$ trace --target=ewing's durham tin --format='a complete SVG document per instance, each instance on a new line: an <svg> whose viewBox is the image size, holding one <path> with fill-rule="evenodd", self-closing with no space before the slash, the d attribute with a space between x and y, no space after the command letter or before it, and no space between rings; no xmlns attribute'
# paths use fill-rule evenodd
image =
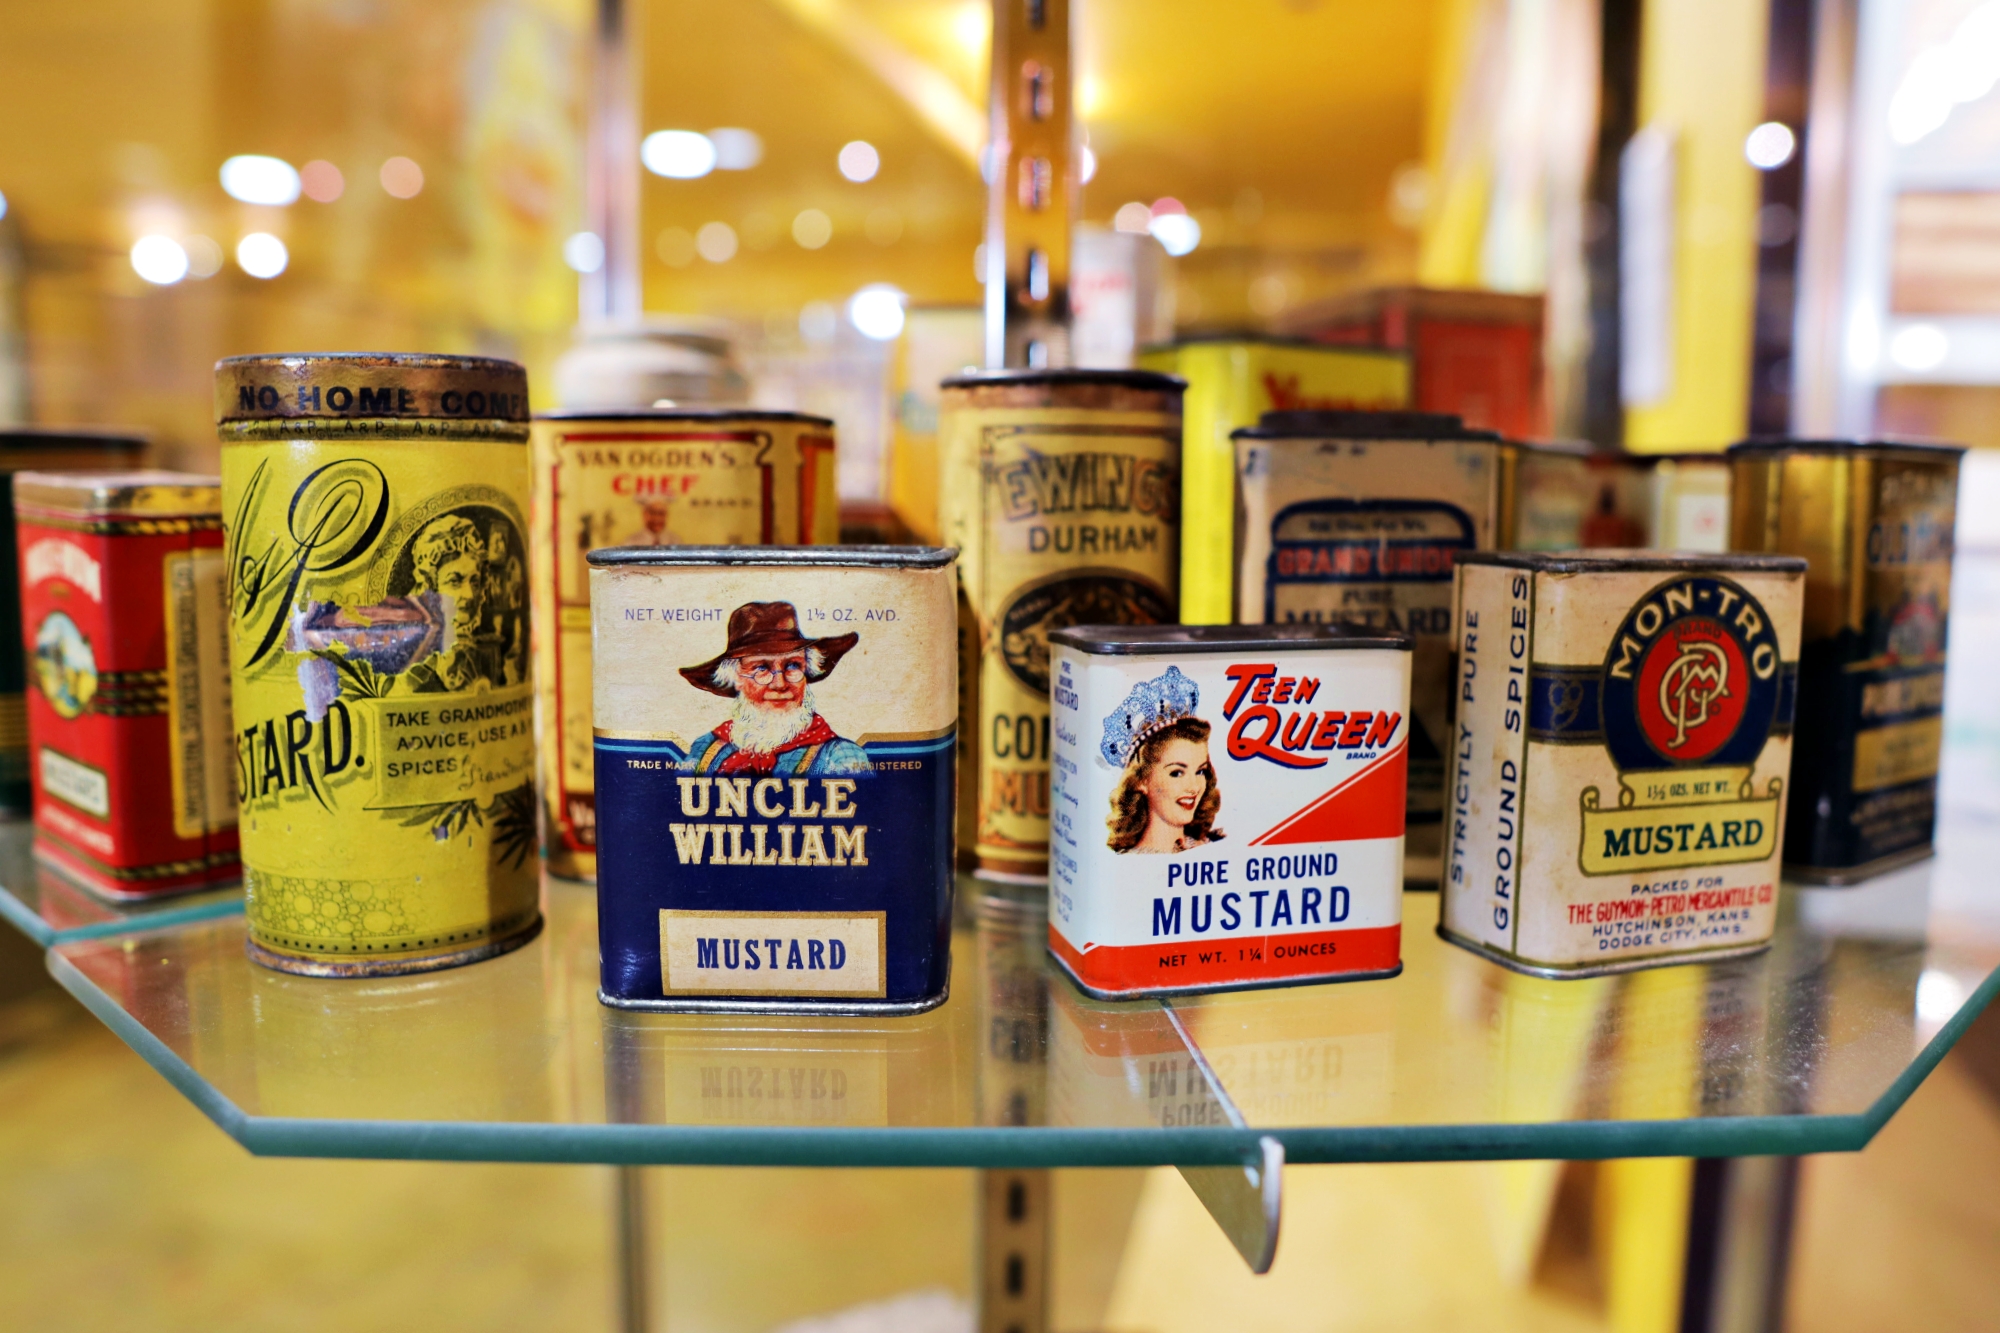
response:
<svg viewBox="0 0 2000 1333"><path fill-rule="evenodd" d="M1258 426L1237 432L1238 576L1236 619L1247 623L1337 622L1413 636L1405 874L1413 886L1432 887L1440 871L1453 560L1460 553L1513 546L1520 447L1489 431L1466 429L1457 417L1424 413L1284 412L1267 414Z"/></svg>
<svg viewBox="0 0 2000 1333"><path fill-rule="evenodd" d="M517 364L487 358L415 354L311 354L238 357L217 363L217 382L248 948L253 960L281 970L326 976L384 975L454 966L517 948L539 930L527 581L528 433L525 374Z"/></svg>
<svg viewBox="0 0 2000 1333"><path fill-rule="evenodd" d="M943 1002L949 978L957 655L953 550L931 547L624 547L591 552L601 1000L619 1008L834 1014L913 1013Z"/></svg>
<svg viewBox="0 0 2000 1333"><path fill-rule="evenodd" d="M1780 551L1809 561L1800 665L1799 712L1812 723L1798 737L1784 858L1788 871L1808 881L1851 883L1931 854L1940 756L1956 489L1961 450L1956 446L1775 440L1746 442L1732 448L1731 545L1738 550Z"/></svg>
<svg viewBox="0 0 2000 1333"><path fill-rule="evenodd" d="M745 409L651 410L540 414L532 425L533 482L532 602L537 625L536 669L545 850L551 874L594 879L596 835L593 767L588 550L618 546L825 544L839 540L834 428L830 419L796 413Z"/></svg>
<svg viewBox="0 0 2000 1333"><path fill-rule="evenodd" d="M1395 975L1400 959L1411 639L1332 625L1079 627L1052 633L1055 763L1049 950L1084 990L1103 999Z"/></svg>
<svg viewBox="0 0 2000 1333"><path fill-rule="evenodd" d="M32 805L25 691L30 681L22 648L24 627L21 619L19 570L15 566L14 506L11 499L12 479L18 472L129 469L139 465L146 446L143 437L107 430L15 426L0 428L0 810L28 811Z"/></svg>
<svg viewBox="0 0 2000 1333"><path fill-rule="evenodd" d="M1447 855L1439 931L1445 938L1518 970L1554 978L1748 954L1768 947L1775 923L1784 791L1791 758L1804 561L1787 556L1580 550L1566 554L1467 552L1458 557Z"/></svg>
<svg viewBox="0 0 2000 1333"><path fill-rule="evenodd" d="M971 374L942 382L940 519L947 541L960 547L962 677L966 688L962 719L960 844L975 875L1040 884L1047 874L1050 805L1049 632L1069 625L1171 625L1177 618L1182 379L1147 371L1027 370Z"/></svg>
<svg viewBox="0 0 2000 1333"><path fill-rule="evenodd" d="M238 861L221 518L218 479L170 472L23 473L13 478L25 644L37 686L28 702L39 856L104 895L147 898L236 878Z"/></svg>

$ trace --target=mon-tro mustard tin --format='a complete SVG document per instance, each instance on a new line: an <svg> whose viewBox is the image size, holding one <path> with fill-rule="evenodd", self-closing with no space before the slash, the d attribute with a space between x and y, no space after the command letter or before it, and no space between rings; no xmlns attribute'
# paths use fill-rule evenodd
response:
<svg viewBox="0 0 2000 1333"><path fill-rule="evenodd" d="M1090 995L1112 998L1389 976L1400 970L1406 780L1410 733L1410 637L1332 625L1077 627L1052 633L1055 769L1048 947L1058 962Z"/></svg>
<svg viewBox="0 0 2000 1333"><path fill-rule="evenodd" d="M217 479L171 472L23 473L13 477L25 644L35 683L28 705L38 856L100 893L119 898L152 897L236 878L238 859L220 501Z"/></svg>
<svg viewBox="0 0 2000 1333"><path fill-rule="evenodd" d="M1555 978L1749 954L1768 946L1775 926L1779 860L1795 709L1803 560L1784 556L1613 551L1557 553L1470 552L1459 555L1453 616L1455 655L1441 935L1517 970Z"/></svg>
<svg viewBox="0 0 2000 1333"><path fill-rule="evenodd" d="M532 601L538 632L535 658L545 853L550 873L589 880L596 876L596 838L593 764L588 551L617 546L828 544L839 540L833 421L800 413L729 408L659 410L538 414L532 426L533 482Z"/></svg>
<svg viewBox="0 0 2000 1333"><path fill-rule="evenodd" d="M415 354L313 354L237 357L217 364L217 390L248 949L260 964L323 977L378 975L456 966L518 947L539 931L527 563L528 429L525 373L516 364L487 358Z"/></svg>
<svg viewBox="0 0 2000 1333"><path fill-rule="evenodd" d="M1931 854L1936 815L1957 483L1962 448L1944 445L1759 439L1732 447L1731 547L1738 550L1782 552L1808 560L1799 687L1800 727L1783 856L1788 872L1802 879L1837 884L1854 882Z"/></svg>
<svg viewBox="0 0 2000 1333"><path fill-rule="evenodd" d="M778 1013L868 1014L920 1012L943 1001L949 977L957 653L953 550L933 547L622 547L591 552L601 1000L617 1008Z"/></svg>

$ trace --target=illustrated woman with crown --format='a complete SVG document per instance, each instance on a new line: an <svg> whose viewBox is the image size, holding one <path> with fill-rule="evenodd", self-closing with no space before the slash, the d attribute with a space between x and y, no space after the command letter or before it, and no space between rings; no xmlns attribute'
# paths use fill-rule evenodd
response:
<svg viewBox="0 0 2000 1333"><path fill-rule="evenodd" d="M1221 802L1214 768L1208 755L1209 723L1193 715L1198 703L1198 688L1175 666L1162 676L1139 684L1115 712L1105 718L1101 755L1124 772L1112 795L1107 845L1116 852L1179 853L1223 838L1223 832L1213 827Z"/></svg>

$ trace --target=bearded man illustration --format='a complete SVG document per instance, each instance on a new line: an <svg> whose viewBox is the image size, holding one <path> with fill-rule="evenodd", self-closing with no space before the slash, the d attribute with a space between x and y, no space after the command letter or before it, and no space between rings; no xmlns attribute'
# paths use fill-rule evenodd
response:
<svg viewBox="0 0 2000 1333"><path fill-rule="evenodd" d="M751 602L735 608L729 619L727 645L720 656L679 671L697 689L735 700L730 718L695 740L681 768L695 773L805 776L870 774L874 768L860 745L839 736L815 709L811 686L831 674L842 657L859 643L856 632L812 640L800 635L795 607L787 602Z"/></svg>

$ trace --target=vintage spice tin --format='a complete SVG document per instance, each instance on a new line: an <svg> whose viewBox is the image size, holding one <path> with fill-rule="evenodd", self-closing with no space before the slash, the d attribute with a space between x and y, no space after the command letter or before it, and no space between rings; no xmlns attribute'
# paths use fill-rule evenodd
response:
<svg viewBox="0 0 2000 1333"><path fill-rule="evenodd" d="M1809 562L1800 657L1799 710L1811 723L1798 737L1784 858L1788 872L1805 879L1840 885L1931 855L1936 812L1957 480L1962 449L1943 445L1774 440L1746 442L1732 448L1731 544L1736 550L1784 552Z"/></svg>
<svg viewBox="0 0 2000 1333"><path fill-rule="evenodd" d="M946 541L960 548L962 686L960 848L967 868L984 877L1038 885L1046 881L1050 814L1049 632L1076 624L1143 625L1177 621L1182 380L1149 371L1027 370L987 372L946 379L942 386L940 514Z"/></svg>
<svg viewBox="0 0 2000 1333"><path fill-rule="evenodd" d="M1588 975L1754 952L1768 946L1774 926L1786 783L1791 758L1804 561L1788 556L1584 551L1568 553L1466 552L1458 558L1449 823L1440 934L1516 970L1552 977Z"/></svg>
<svg viewBox="0 0 2000 1333"><path fill-rule="evenodd" d="M527 395L521 367L491 358L397 353L245 356L217 363L217 387L248 946L252 959L281 970L324 976L383 975L455 966L517 948L540 930L529 668Z"/></svg>
<svg viewBox="0 0 2000 1333"><path fill-rule="evenodd" d="M1054 957L1088 993L1111 998L1391 976L1400 970L1406 779L1410 738L1411 636L1308 623L1276 626L1078 627L1052 633L1055 765L1049 944Z"/></svg>
<svg viewBox="0 0 2000 1333"><path fill-rule="evenodd" d="M1423 413L1268 413L1259 425L1236 433L1238 531L1237 621L1250 623L1337 622L1412 636L1414 643L1408 760L1409 774L1405 874L1413 887L1433 887L1440 874L1453 563L1464 552L1514 546L1520 448L1490 431L1468 429L1455 417Z"/></svg>
<svg viewBox="0 0 2000 1333"><path fill-rule="evenodd" d="M37 684L27 705L35 805L37 855L98 892L120 898L152 897L237 878L235 765L227 660L227 616L218 479L171 472L21 473L13 477L24 646Z"/></svg>
<svg viewBox="0 0 2000 1333"><path fill-rule="evenodd" d="M142 436L104 429L0 426L0 810L28 812L32 805L25 691L29 683L19 602L20 586L11 489L14 475L23 471L126 470L140 465L147 444Z"/></svg>
<svg viewBox="0 0 2000 1333"><path fill-rule="evenodd" d="M1184 623L1230 623L1235 580L1233 430L1254 425L1265 412L1277 410L1395 410L1409 405L1411 369L1406 353L1371 347L1319 345L1295 339L1230 334L1187 338L1172 345L1144 349L1137 360L1143 368L1176 374L1188 380L1184 408L1180 610Z"/></svg>
<svg viewBox="0 0 2000 1333"><path fill-rule="evenodd" d="M602 1001L615 1007L686 1011L843 1014L915 1013L943 1002L949 979L956 687L954 551L935 547L704 547L612 548L590 552Z"/></svg>
<svg viewBox="0 0 2000 1333"><path fill-rule="evenodd" d="M596 842L587 551L613 546L823 544L839 540L833 421L792 412L737 409L621 411L539 414L532 427L533 482L532 603L538 633L535 659L545 856L551 874L594 879Z"/></svg>

